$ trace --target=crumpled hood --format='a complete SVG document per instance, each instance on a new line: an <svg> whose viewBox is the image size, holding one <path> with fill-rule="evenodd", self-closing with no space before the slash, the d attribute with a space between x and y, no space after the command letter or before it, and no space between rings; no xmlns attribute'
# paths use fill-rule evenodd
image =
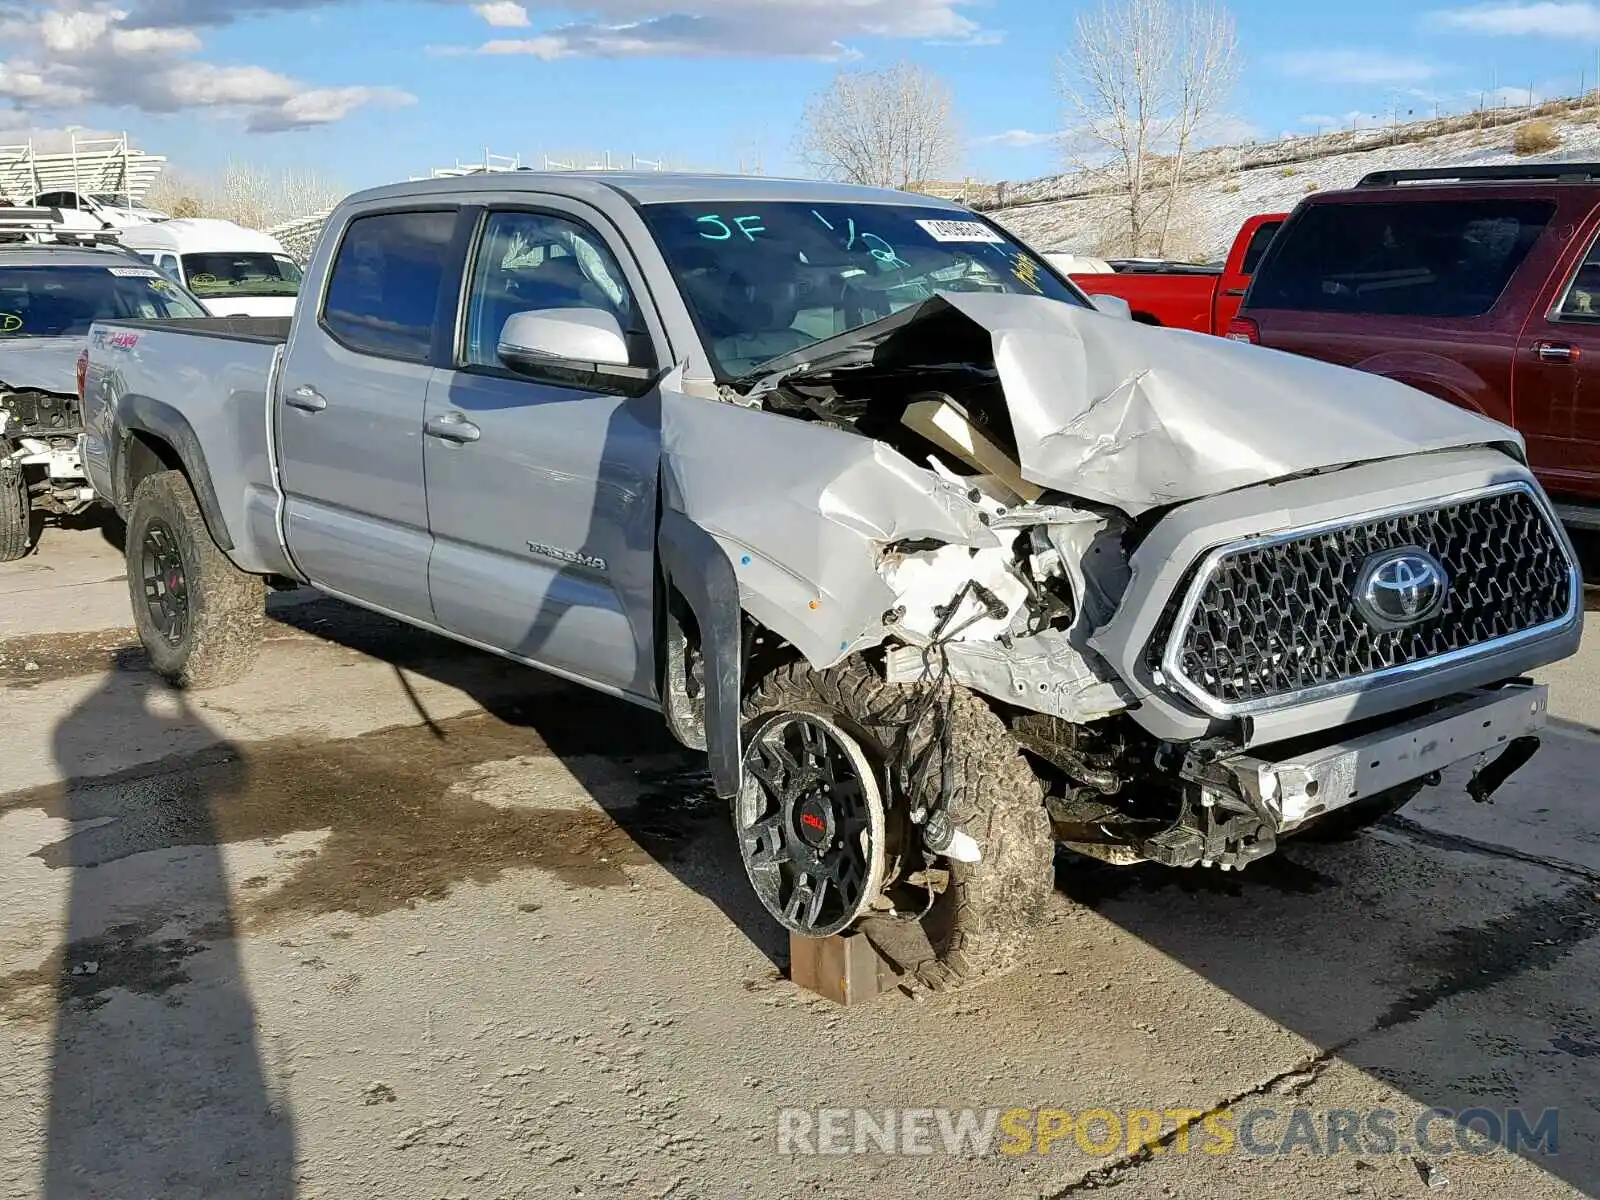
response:
<svg viewBox="0 0 1600 1200"><path fill-rule="evenodd" d="M1521 437L1505 426L1385 378L1211 336L1151 327L1045 298L1003 294L943 293L882 323L888 333L859 330L871 345L813 358L789 378L850 362L939 363L954 321L962 317L988 332L1016 441L1022 476L1030 482L1135 514L1143 511L1321 469L1430 451L1499 443L1521 455Z"/></svg>
<svg viewBox="0 0 1600 1200"><path fill-rule="evenodd" d="M87 343L83 338L6 338L0 339L0 382L14 389L31 389L76 396L77 387L76 370L77 359Z"/></svg>

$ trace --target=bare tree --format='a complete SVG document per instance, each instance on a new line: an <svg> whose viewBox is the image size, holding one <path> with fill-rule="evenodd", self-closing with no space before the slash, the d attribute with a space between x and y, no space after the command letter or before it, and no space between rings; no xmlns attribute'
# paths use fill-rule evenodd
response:
<svg viewBox="0 0 1600 1200"><path fill-rule="evenodd" d="M1067 114L1070 152L1081 167L1087 160L1108 161L1125 211L1131 254L1142 255L1154 234L1156 254L1164 253L1181 197L1187 156L1207 122L1219 117L1238 79L1239 61L1236 27L1230 13L1215 0L1102 0L1099 7L1079 16L1072 55L1058 59L1058 84Z"/></svg>
<svg viewBox="0 0 1600 1200"><path fill-rule="evenodd" d="M960 137L951 90L937 75L914 63L903 61L878 71L840 70L827 89L813 96L807 105L797 146L799 156L815 174L828 178L867 185L907 189L955 170L960 161Z"/></svg>
<svg viewBox="0 0 1600 1200"><path fill-rule="evenodd" d="M264 167L246 161L234 160L215 176L199 176L168 170L158 177L145 199L154 207L178 216L203 216L230 220L248 227L261 229L331 208L345 194L343 189L311 170L287 170L276 176Z"/></svg>

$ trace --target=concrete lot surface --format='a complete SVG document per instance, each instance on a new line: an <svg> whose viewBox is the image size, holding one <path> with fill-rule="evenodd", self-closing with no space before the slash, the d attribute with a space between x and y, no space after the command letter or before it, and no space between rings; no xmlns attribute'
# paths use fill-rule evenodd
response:
<svg viewBox="0 0 1600 1200"><path fill-rule="evenodd" d="M651 715L310 595L278 596L260 666L246 682L208 693L176 694L150 675L130 629L122 556L100 529L48 530L40 553L0 571L0 1195L19 1197L886 1197L1055 1197L1111 1188L1122 1197L1565 1197L1600 1194L1600 734L1600 629L1552 676L1557 724L1540 756L1482 809L1451 779L1375 832L1341 846L1296 845L1240 875L1061 865L1049 926L1015 976L962 994L902 996L840 1011L785 980L786 942L750 898L728 826L699 768ZM933 1117L933 1154L807 1154L780 1142L780 1109L1007 1109L1208 1110L1226 1127L1257 1111L1256 1145L1281 1148L1298 1107L1324 1144L1330 1112L1390 1110L1395 1152L1364 1142L1339 1154L1215 1152L1169 1140L1159 1154L1089 1153L1069 1134L1047 1154L946 1154ZM1452 1122L1435 1122L1431 1148L1411 1144L1421 1113L1476 1108L1559 1114L1557 1153L1451 1152Z"/></svg>

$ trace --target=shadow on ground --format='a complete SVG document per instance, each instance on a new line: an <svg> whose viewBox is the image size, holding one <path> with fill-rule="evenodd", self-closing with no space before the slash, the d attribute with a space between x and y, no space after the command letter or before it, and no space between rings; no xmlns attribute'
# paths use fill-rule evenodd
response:
<svg viewBox="0 0 1600 1200"><path fill-rule="evenodd" d="M1532 1128L1549 1108L1559 1110L1559 1154L1526 1153L1534 1165L1587 1194L1600 1194L1600 1016L1589 983L1600 935L1600 886L1580 868L1542 870L1531 855L1504 858L1494 849L1411 823L1403 814L1341 844L1292 843L1241 873L1112 867L1063 852L1056 863L1059 889L1239 1001L1426 1107L1453 1111L1523 1109ZM1268 1105L1286 1111L1295 1100Z"/></svg>
<svg viewBox="0 0 1600 1200"><path fill-rule="evenodd" d="M39 853L49 866L70 871L65 946L34 982L55 999L42 1195L49 1200L132 1196L277 1198L292 1196L295 1142L291 1114L273 1096L264 1070L249 986L239 957L234 915L212 811L225 794L249 787L249 764L238 749L221 741L211 754L219 769L213 776L189 778L146 815L164 844L184 848L159 860L130 858L144 840L127 811L140 805L137 787L124 793L91 783L57 786L49 811L74 824L73 834ZM148 707L130 722L125 703L111 703L103 686L74 708L54 732L53 754L62 778L80 777L109 737L153 741L175 721L203 725L203 719L176 696L177 715L159 715ZM13 977L0 981L0 1000L31 981Z"/></svg>

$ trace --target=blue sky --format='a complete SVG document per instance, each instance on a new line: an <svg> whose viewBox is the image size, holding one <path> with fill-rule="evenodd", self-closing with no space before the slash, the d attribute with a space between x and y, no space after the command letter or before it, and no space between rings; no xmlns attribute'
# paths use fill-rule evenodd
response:
<svg viewBox="0 0 1600 1200"><path fill-rule="evenodd" d="M759 162L769 172L796 172L790 146L806 99L843 65L870 67L908 56L939 72L953 88L967 135L967 169L982 177L1020 179L1057 169L1062 155L1051 136L1064 125L1053 79L1057 55L1070 51L1078 0L570 0L560 8L529 0L62 0L0 3L0 139L73 125L132 134L136 144L192 171L208 171L237 156L270 167L311 166L350 188L369 185L491 151L526 156L603 150L722 170ZM1399 112L1461 111L1485 97L1567 94L1596 83L1600 4L1575 0L1342 0L1332 5L1283 0L1233 0L1244 68L1221 135L1269 138Z"/></svg>

